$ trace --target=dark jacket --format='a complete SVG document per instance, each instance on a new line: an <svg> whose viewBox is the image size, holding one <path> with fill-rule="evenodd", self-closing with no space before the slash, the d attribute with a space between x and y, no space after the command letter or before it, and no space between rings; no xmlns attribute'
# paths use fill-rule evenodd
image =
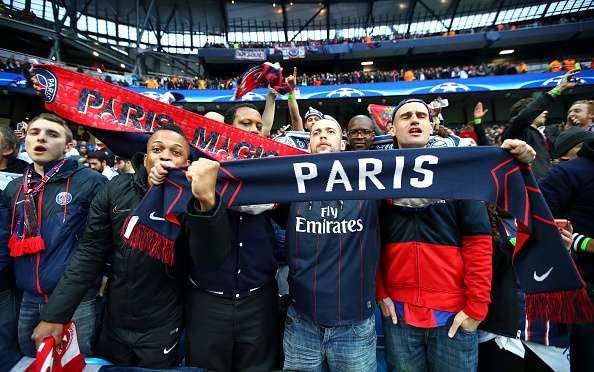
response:
<svg viewBox="0 0 594 372"><path fill-rule="evenodd" d="M45 249L37 254L27 255L14 258L14 264L17 286L23 290L37 298L39 302L47 301L47 297L51 294L63 274L70 259L78 247L83 235L91 200L107 181L102 175L88 168L79 166L77 162L67 159L58 173L50 178L43 191L34 197L36 204L42 203L41 217L42 223L40 229L41 235L45 243ZM11 208L15 210L15 203L23 199L23 177L19 177L8 184L5 191ZM15 224L22 209L17 208L11 219L11 231L14 231ZM32 172L32 178L41 178L36 172ZM50 169L55 163L46 164L46 170Z"/></svg>
<svg viewBox="0 0 594 372"><path fill-rule="evenodd" d="M2 190L0 190L0 292L14 287L14 275L12 269L12 264L8 248L8 242L10 235L10 228L9 230L10 223L9 204Z"/></svg>
<svg viewBox="0 0 594 372"><path fill-rule="evenodd" d="M275 234L269 212L264 212L260 214L251 214L229 209L227 211L231 245L228 255L222 265L216 269L205 270L199 267L193 267L191 275L192 281L196 286L213 294L228 298L240 299L249 295L253 289L272 283L275 279L277 264L274 254L276 243Z"/></svg>
<svg viewBox="0 0 594 372"><path fill-rule="evenodd" d="M519 139L524 141L528 144L533 147L536 152L536 157L532 165L532 170L536 179L541 179L551 167L550 145L552 141L546 140L539 130L531 126L534 119L544 111L549 109L553 101L553 97L547 93L542 93L516 116L511 119L503 134L503 139Z"/></svg>
<svg viewBox="0 0 594 372"><path fill-rule="evenodd" d="M575 160L562 162L551 170L539 183L541 191L554 217L568 219L571 223L575 232L590 237L594 238L594 141L584 143ZM576 263L589 288L591 297L594 298L594 257L591 253L579 252L576 255Z"/></svg>
<svg viewBox="0 0 594 372"><path fill-rule="evenodd" d="M115 335L124 342L137 343L129 339L129 331L141 333L168 325L175 327L181 326L183 284L187 282L187 276L190 257L206 265L220 263L225 256L229 245L225 239L229 232L217 217L226 218L225 209L218 204L213 218L200 221L191 212L182 217L183 231L176 242L174 267L170 267L140 251L131 248L122 240L121 229L126 219L135 209L148 189L146 169L138 165L134 175L124 174L115 176L93 200L83 241L42 313L41 320L58 323L64 323L70 320L76 308L96 277L102 273L106 261L111 263L107 292L107 305L106 324ZM194 252L199 242L209 249L204 252Z"/></svg>

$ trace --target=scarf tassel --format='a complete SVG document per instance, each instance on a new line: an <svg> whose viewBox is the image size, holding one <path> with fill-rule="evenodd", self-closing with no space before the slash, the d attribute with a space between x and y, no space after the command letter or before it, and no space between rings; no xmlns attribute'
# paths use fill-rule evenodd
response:
<svg viewBox="0 0 594 372"><path fill-rule="evenodd" d="M553 292L548 292L525 294L526 312L528 319L535 320L549 320L561 323L577 323L584 322L591 323L594 318L594 306L591 301L585 288Z"/></svg>
<svg viewBox="0 0 594 372"><path fill-rule="evenodd" d="M10 257L18 257L26 255L35 254L45 249L45 244L42 237L39 235L18 240L14 233L9 240L8 245L10 252Z"/></svg>
<svg viewBox="0 0 594 372"><path fill-rule="evenodd" d="M128 239L124 238L129 246L143 252L149 256L162 262L170 266L174 266L174 249L175 241L166 238L155 231L139 223L137 223L134 227ZM130 217L128 218L122 227L122 237L124 233L128 225Z"/></svg>

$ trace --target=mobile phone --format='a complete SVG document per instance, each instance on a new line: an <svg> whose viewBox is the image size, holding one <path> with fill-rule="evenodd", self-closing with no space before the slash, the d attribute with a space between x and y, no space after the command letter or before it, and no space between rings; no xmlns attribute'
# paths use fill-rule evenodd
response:
<svg viewBox="0 0 594 372"><path fill-rule="evenodd" d="M569 220L565 219L555 219L554 221L556 225L559 229L567 229L570 224Z"/></svg>
<svg viewBox="0 0 594 372"><path fill-rule="evenodd" d="M16 130L21 131L22 131L26 124L26 123L22 121L18 123L17 122L16 129Z"/></svg>

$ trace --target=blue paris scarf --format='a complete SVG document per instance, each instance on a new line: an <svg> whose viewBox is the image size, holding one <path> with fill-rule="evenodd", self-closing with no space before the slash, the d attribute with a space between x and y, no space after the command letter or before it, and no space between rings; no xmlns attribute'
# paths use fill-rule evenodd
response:
<svg viewBox="0 0 594 372"><path fill-rule="evenodd" d="M468 148L415 149L365 151L255 159L226 162L221 165L217 190L226 206L271 203L285 203L314 200L416 198L474 199L493 203L516 218L518 226L513 262L519 282L526 295L526 310L530 319L543 319L566 323L592 320L593 308L585 290L585 286L568 252L564 247L548 207L528 166L518 163L504 150L494 147L474 147ZM151 210L161 217L167 215L172 208L168 203L179 191L179 182L166 182L163 187L151 189L134 214L144 221L146 228L161 232L163 225L149 218ZM172 170L169 175L171 180L184 179L182 170ZM191 195L186 183L185 194ZM171 196L165 197L153 195L158 193ZM186 203L176 204L183 207Z"/></svg>

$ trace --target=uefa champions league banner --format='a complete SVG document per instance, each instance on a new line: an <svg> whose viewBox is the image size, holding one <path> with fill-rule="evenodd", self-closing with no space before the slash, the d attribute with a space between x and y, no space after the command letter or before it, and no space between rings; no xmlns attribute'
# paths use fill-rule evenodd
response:
<svg viewBox="0 0 594 372"><path fill-rule="evenodd" d="M500 76L493 76L462 79L431 80L404 82L375 83L363 84L315 86L298 86L297 98L314 100L329 99L401 96L435 94L448 94L478 92L503 91L525 89L549 89L554 87L562 77L564 73L540 73L536 74L524 74ZM178 102L196 103L217 102L234 102L234 90L171 90L179 98ZM267 89L255 89L242 97L240 101L265 101ZM577 74L581 85L594 85L594 70L585 70ZM167 91L163 90L153 90L135 87L130 89L154 98L158 98ZM286 99L285 95L278 99Z"/></svg>

